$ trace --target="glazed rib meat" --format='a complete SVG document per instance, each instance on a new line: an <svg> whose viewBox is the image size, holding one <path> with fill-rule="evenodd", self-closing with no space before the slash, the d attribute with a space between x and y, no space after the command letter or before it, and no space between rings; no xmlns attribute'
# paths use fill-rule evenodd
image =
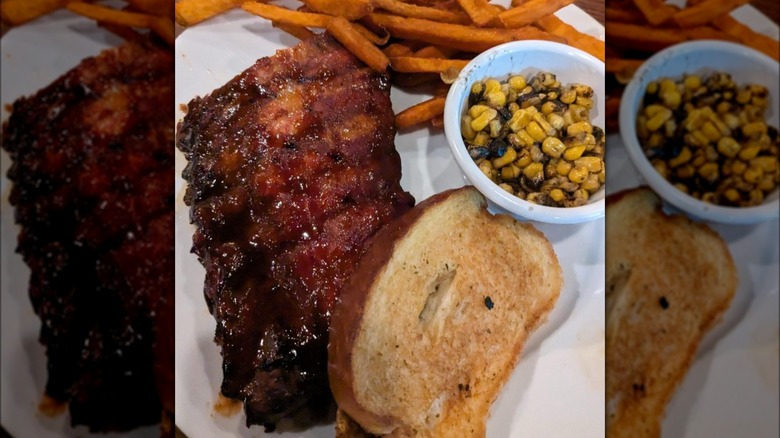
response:
<svg viewBox="0 0 780 438"><path fill-rule="evenodd" d="M190 219L197 226L192 247L207 271L204 292L209 309L217 321L215 340L222 348L223 372L222 395L244 401L247 425L262 424L271 430L281 418L316 419L329 408L331 399L326 370L327 338L330 310L343 283L366 248L368 240L379 228L411 207L415 200L400 188L400 158L394 147L395 129L387 76L371 71L328 35L320 35L259 61L208 96L191 100L177 135L178 145L189 162L182 176L189 182L184 201L191 206Z"/></svg>
<svg viewBox="0 0 780 438"><path fill-rule="evenodd" d="M173 97L173 60L170 49L146 40L108 50L86 60L35 95L17 100L4 130L3 145L13 161L7 177L14 183L9 200L15 207L15 220L21 226L17 250L31 270L29 293L35 311L41 320L40 342L46 347L48 376L46 395L69 405L72 425L86 425L93 431L126 430L160 421L162 410L160 392L173 392L173 350L160 352L159 340L171 345L174 334L171 319L157 320L157 310L173 302L173 152L174 132L170 107Z"/></svg>

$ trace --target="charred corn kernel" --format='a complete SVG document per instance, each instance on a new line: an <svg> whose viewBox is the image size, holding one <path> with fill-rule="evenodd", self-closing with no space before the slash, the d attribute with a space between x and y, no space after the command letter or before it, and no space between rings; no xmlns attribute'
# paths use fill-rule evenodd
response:
<svg viewBox="0 0 780 438"><path fill-rule="evenodd" d="M473 140L476 134L476 133L471 127L471 121L473 120L471 116L465 115L461 122L461 133L463 137L467 140Z"/></svg>
<svg viewBox="0 0 780 438"><path fill-rule="evenodd" d="M564 120L564 125L567 126L574 123L574 119L573 118L570 110L565 110L562 116Z"/></svg>
<svg viewBox="0 0 780 438"><path fill-rule="evenodd" d="M588 134L592 134L592 126L589 122L581 121L583 122L578 122L568 126L567 131L568 136L574 136L578 134L583 132Z"/></svg>
<svg viewBox="0 0 780 438"><path fill-rule="evenodd" d="M540 142L544 140L547 136L540 126L535 121L531 121L526 127L525 130L535 141Z"/></svg>
<svg viewBox="0 0 780 438"><path fill-rule="evenodd" d="M690 162L691 165L695 167L699 167L707 163L708 161L706 154L700 149L693 154L693 158Z"/></svg>
<svg viewBox="0 0 780 438"><path fill-rule="evenodd" d="M573 122L589 121L590 119L589 113L588 109L580 105L574 104L569 106L569 111Z"/></svg>
<svg viewBox="0 0 780 438"><path fill-rule="evenodd" d="M698 175L708 181L714 181L718 179L719 173L718 167L717 163L708 163L697 169Z"/></svg>
<svg viewBox="0 0 780 438"><path fill-rule="evenodd" d="M767 130L767 126L764 122L759 121L753 122L747 124L742 127L742 132L744 136L749 137L762 134L766 134Z"/></svg>
<svg viewBox="0 0 780 438"><path fill-rule="evenodd" d="M728 113L731 108L731 104L729 102L725 101L721 101L716 107L716 112L719 114L723 114Z"/></svg>
<svg viewBox="0 0 780 438"><path fill-rule="evenodd" d="M680 166L686 163L691 160L692 156L691 150L687 147L683 147L680 152L677 156L669 160L669 167L675 168Z"/></svg>
<svg viewBox="0 0 780 438"><path fill-rule="evenodd" d="M650 135L647 126L647 117L643 115L639 115L636 120L636 132L640 139L646 138Z"/></svg>
<svg viewBox="0 0 780 438"><path fill-rule="evenodd" d="M570 88L566 90L559 96L559 100L563 103L566 104L570 104L574 103L577 96L576 94L576 90L572 88Z"/></svg>
<svg viewBox="0 0 780 438"><path fill-rule="evenodd" d="M587 98L583 96L577 96L575 100L576 104L583 107L587 109L592 109L593 107L593 101L591 98Z"/></svg>
<svg viewBox="0 0 780 438"><path fill-rule="evenodd" d="M591 193L593 193L600 189L601 185L598 180L598 174L592 174L588 175L587 179L581 184L581 188Z"/></svg>
<svg viewBox="0 0 780 438"><path fill-rule="evenodd" d="M681 94L675 89L665 91L660 94L661 99L667 107L674 109L678 108L681 102Z"/></svg>
<svg viewBox="0 0 780 438"><path fill-rule="evenodd" d="M473 105L468 111L468 115L474 119L478 117L491 108L487 105L477 104L478 105Z"/></svg>
<svg viewBox="0 0 780 438"><path fill-rule="evenodd" d="M598 157L588 156L583 156L574 161L575 167L581 166L586 168L589 172L593 173L597 173L601 171L602 165L602 159Z"/></svg>
<svg viewBox="0 0 780 438"><path fill-rule="evenodd" d="M490 178L491 177L492 177L493 166L489 160L482 160L478 165L479 168L481 172Z"/></svg>
<svg viewBox="0 0 780 438"><path fill-rule="evenodd" d="M496 118L497 114L498 114L496 110L492 108L488 108L477 117L472 120L471 125L472 129L477 132L483 130L487 126L489 122Z"/></svg>
<svg viewBox="0 0 780 438"><path fill-rule="evenodd" d="M549 180L550 179L556 177L557 175L555 163L553 161L555 160L550 160L544 167L544 173L545 179Z"/></svg>
<svg viewBox="0 0 780 438"><path fill-rule="evenodd" d="M701 78L697 75L690 75L685 77L684 81L684 85L687 90L691 90L692 91L697 89L700 88L701 84Z"/></svg>
<svg viewBox="0 0 780 438"><path fill-rule="evenodd" d="M760 168L765 172L768 173L776 171L779 167L778 158L777 156L759 156L750 160L750 165Z"/></svg>
<svg viewBox="0 0 780 438"><path fill-rule="evenodd" d="M765 174L763 178L757 184L757 188L766 192L771 192L776 186L772 175L767 175Z"/></svg>
<svg viewBox="0 0 780 438"><path fill-rule="evenodd" d="M712 204L717 203L717 194L713 192L707 192L702 195L701 200L706 203L710 203Z"/></svg>
<svg viewBox="0 0 780 438"><path fill-rule="evenodd" d="M525 151L521 153L519 157L514 163L516 166L522 169L526 167L533 162L533 161L530 155L527 151Z"/></svg>
<svg viewBox="0 0 780 438"><path fill-rule="evenodd" d="M570 161L560 160L556 163L556 170L559 175L564 176L568 176L568 175L571 170L573 166Z"/></svg>
<svg viewBox="0 0 780 438"><path fill-rule="evenodd" d="M668 178L669 173L669 169L667 164L666 161L664 161L659 159L653 161L652 164L654 168L662 177L667 178Z"/></svg>
<svg viewBox="0 0 780 438"><path fill-rule="evenodd" d="M535 145L530 148L529 152L531 157L534 162L541 162L545 160L545 156L540 147L539 147Z"/></svg>
<svg viewBox="0 0 780 438"><path fill-rule="evenodd" d="M496 119L492 119L494 120L490 121L488 126L489 128L489 134L491 138L496 138L500 135L501 129L502 128L500 120Z"/></svg>
<svg viewBox="0 0 780 438"><path fill-rule="evenodd" d="M767 99L762 97L753 96L751 100L751 104L757 106L762 107L766 107L768 103Z"/></svg>
<svg viewBox="0 0 780 438"><path fill-rule="evenodd" d="M729 201L733 203L735 203L740 200L740 195L738 191L736 189L730 188L731 189L727 189L724 193L724 197Z"/></svg>
<svg viewBox="0 0 780 438"><path fill-rule="evenodd" d="M653 148L662 146L665 142L665 138L662 133L658 132L654 132L650 137L646 145Z"/></svg>
<svg viewBox="0 0 780 438"><path fill-rule="evenodd" d="M604 184L606 179L606 175L605 166L602 166L602 170L598 173L598 180L600 184Z"/></svg>
<svg viewBox="0 0 780 438"><path fill-rule="evenodd" d="M562 154L565 151L566 147L563 142L559 139L551 136L545 139L542 144L542 151L546 154L554 158L559 158Z"/></svg>
<svg viewBox="0 0 780 438"><path fill-rule="evenodd" d="M735 157L738 153L740 149L739 143L731 137L723 137L718 141L717 148L718 152L719 152L725 156L731 158Z"/></svg>
<svg viewBox="0 0 780 438"><path fill-rule="evenodd" d="M741 175L745 172L748 167L747 163L743 161L739 160L735 160L732 164L731 166L731 170L732 174L737 175Z"/></svg>
<svg viewBox="0 0 780 438"><path fill-rule="evenodd" d="M749 205L757 205L763 202L764 198L764 193L759 189L755 189L750 191L749 196Z"/></svg>
<svg viewBox="0 0 780 438"><path fill-rule="evenodd" d="M487 79L484 83L485 87L484 91L485 95L498 91L500 91L501 85L499 81L495 79L489 78L491 79Z"/></svg>
<svg viewBox="0 0 780 438"><path fill-rule="evenodd" d="M521 169L513 164L508 165L501 168L501 178L508 181L516 179L521 174Z"/></svg>
<svg viewBox="0 0 780 438"><path fill-rule="evenodd" d="M727 113L722 116L722 119L725 125L732 131L738 129L741 123L739 117L731 113Z"/></svg>
<svg viewBox="0 0 780 438"><path fill-rule="evenodd" d="M673 137L675 133L677 128L677 124L676 123L673 119L668 119L664 124L664 133L666 137Z"/></svg>
<svg viewBox="0 0 780 438"><path fill-rule="evenodd" d="M730 136L731 132L730 128L724 123L718 115L713 113L708 116L709 121L716 127L719 132L721 136Z"/></svg>
<svg viewBox="0 0 780 438"><path fill-rule="evenodd" d="M594 135L589 133L589 134L584 135L583 138L582 142L587 145L592 146L592 145L596 145L596 140Z"/></svg>
<svg viewBox="0 0 780 438"><path fill-rule="evenodd" d="M561 202L565 197L565 196L564 192L560 189L555 188L557 189L554 189L549 192L549 196L556 202Z"/></svg>
<svg viewBox="0 0 780 438"><path fill-rule="evenodd" d="M542 114L547 115L551 114L552 113L556 110L557 106L556 105L553 101L546 101L542 106L541 110Z"/></svg>
<svg viewBox="0 0 780 438"><path fill-rule="evenodd" d="M518 92L522 90L527 86L525 77L521 75L517 75L509 77L508 83L510 87Z"/></svg>
<svg viewBox="0 0 780 438"><path fill-rule="evenodd" d="M671 110L664 108L663 110L656 113L647 120L646 128L650 131L656 131L660 129L667 120L671 118L673 114Z"/></svg>
<svg viewBox="0 0 780 438"><path fill-rule="evenodd" d="M475 137L472 143L478 146L484 146L488 145L489 137L488 133L484 132L478 132Z"/></svg>
<svg viewBox="0 0 780 438"><path fill-rule="evenodd" d="M694 131L700 129L703 124L706 120L706 116L699 109L695 109L688 113L683 123L683 127L684 127L686 131Z"/></svg>
<svg viewBox="0 0 780 438"><path fill-rule="evenodd" d="M510 144L516 147L522 147L523 145L519 137L516 133L512 133L507 136L507 140L508 140Z"/></svg>
<svg viewBox="0 0 780 438"><path fill-rule="evenodd" d="M572 196L583 201L586 201L589 197L589 195L587 191L583 189L579 189L574 192Z"/></svg>
<svg viewBox="0 0 780 438"><path fill-rule="evenodd" d="M493 108L498 108L503 107L506 103L506 95L501 91L499 90L494 92L488 93L486 95L486 100L489 106Z"/></svg>
<svg viewBox="0 0 780 438"><path fill-rule="evenodd" d="M586 146L573 146L575 147L570 147L565 150L563 154L563 158L568 161L572 161L572 162L581 157L584 152L585 152Z"/></svg>
<svg viewBox="0 0 780 438"><path fill-rule="evenodd" d="M513 162L517 158L517 154L514 148L509 147L506 151L503 156L493 159L492 163L494 168L499 169Z"/></svg>
<svg viewBox="0 0 780 438"><path fill-rule="evenodd" d="M649 94L655 94L659 91L659 86L658 82L654 81L651 81L646 87L646 93Z"/></svg>
<svg viewBox="0 0 780 438"><path fill-rule="evenodd" d="M530 147L534 144L535 140L528 134L526 130L521 130L516 133L525 147Z"/></svg>
<svg viewBox="0 0 780 438"><path fill-rule="evenodd" d="M559 97L559 93L556 91L551 91L547 93L547 95L546 99L550 100L554 100L558 98Z"/></svg>
<svg viewBox="0 0 780 438"><path fill-rule="evenodd" d="M693 145L700 146L704 146L708 144L711 140L701 130L697 130L690 133L691 139L685 141L689 141Z"/></svg>
<svg viewBox="0 0 780 438"><path fill-rule="evenodd" d="M502 184L498 184L498 187L502 189L511 194L514 194L514 190L510 184L504 183L500 183Z"/></svg>
<svg viewBox="0 0 780 438"><path fill-rule="evenodd" d="M738 154L740 159L745 161L749 161L753 159L757 156L760 151L760 146L749 146L742 149Z"/></svg>
<svg viewBox="0 0 780 438"><path fill-rule="evenodd" d="M710 120L709 120L702 125L701 132L706 136L709 141L717 141L721 136L720 132Z"/></svg>
<svg viewBox="0 0 780 438"><path fill-rule="evenodd" d="M676 91L677 87L675 83L672 79L668 78L664 78L660 81L659 90L659 94L660 94L671 91Z"/></svg>
<svg viewBox="0 0 780 438"><path fill-rule="evenodd" d="M484 90L484 85L482 82L478 81L471 85L471 93L477 94L481 94Z"/></svg>
<svg viewBox="0 0 780 438"><path fill-rule="evenodd" d="M736 94L735 99L738 103L742 104L746 104L750 101L752 96L752 92L751 90L746 88L741 90Z"/></svg>
<svg viewBox="0 0 780 438"><path fill-rule="evenodd" d="M513 114L518 111L520 110L520 106L515 102L516 98L514 99L508 99L511 101L507 107L511 114Z"/></svg>
<svg viewBox="0 0 780 438"><path fill-rule="evenodd" d="M557 114L552 113L547 115L547 121L553 128L557 130L561 130L564 126L564 118Z"/></svg>
<svg viewBox="0 0 780 438"><path fill-rule="evenodd" d="M689 193L688 187L684 184L680 183L676 183L674 184L675 188L676 188L684 193Z"/></svg>
<svg viewBox="0 0 780 438"><path fill-rule="evenodd" d="M547 87L554 86L557 81L556 77L554 74L547 72L543 72L539 74L539 76L541 84Z"/></svg>
<svg viewBox="0 0 780 438"><path fill-rule="evenodd" d="M522 172L525 177L531 179L538 179L543 177L543 164L539 162L534 162L525 167Z"/></svg>
<svg viewBox="0 0 780 438"><path fill-rule="evenodd" d="M759 167L755 166L751 166L743 173L743 179L747 182L751 184L755 184L759 182L763 178L764 174L763 169Z"/></svg>
<svg viewBox="0 0 780 438"><path fill-rule="evenodd" d="M580 165L575 165L571 171L569 172L568 177L570 181L576 184L580 184L585 181L589 173L587 167Z"/></svg>
<svg viewBox="0 0 780 438"><path fill-rule="evenodd" d="M537 113L533 115L533 119L540 127L544 131L547 136L553 136L557 134L557 130L549 124L542 113Z"/></svg>
<svg viewBox="0 0 780 438"><path fill-rule="evenodd" d="M501 87L500 88L501 92L505 94L505 95L508 94L511 88L508 83L501 83Z"/></svg>
<svg viewBox="0 0 780 438"><path fill-rule="evenodd" d="M524 109L521 109L515 112L507 123L507 124L510 129L515 132L525 128L532 119L532 116L531 112Z"/></svg>
<svg viewBox="0 0 780 438"><path fill-rule="evenodd" d="M677 168L675 171L675 175L680 179L688 179L693 177L696 171L696 169L691 165L686 164Z"/></svg>

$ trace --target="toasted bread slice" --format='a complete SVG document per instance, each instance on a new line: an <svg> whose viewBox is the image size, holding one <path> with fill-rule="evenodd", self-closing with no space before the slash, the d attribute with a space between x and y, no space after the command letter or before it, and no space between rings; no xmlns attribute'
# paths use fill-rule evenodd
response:
<svg viewBox="0 0 780 438"><path fill-rule="evenodd" d="M522 346L531 332L544 321L556 302L562 286L561 269L552 247L543 234L530 225L505 216L494 216L487 212L485 199L471 186L434 195L381 230L372 241L369 249L344 287L331 319L328 368L331 388L338 405L367 432L380 435L427 437L484 437L489 408L517 362Z"/></svg>
<svg viewBox="0 0 780 438"><path fill-rule="evenodd" d="M607 198L606 238L607 320L606 342L607 392L607 434L608 438L629 437L659 437L665 407L690 366L702 337L719 319L729 306L737 286L736 269L727 247L719 235L706 226L679 215L668 216L661 209L661 200L648 188L639 188L618 193Z"/></svg>

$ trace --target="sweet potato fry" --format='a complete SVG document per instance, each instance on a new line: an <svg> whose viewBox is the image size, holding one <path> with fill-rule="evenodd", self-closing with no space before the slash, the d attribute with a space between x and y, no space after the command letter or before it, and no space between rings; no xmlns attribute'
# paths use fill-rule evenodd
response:
<svg viewBox="0 0 780 438"><path fill-rule="evenodd" d="M644 60L633 59L613 58L609 57L605 63L605 68L607 73L623 73L636 71L644 62Z"/></svg>
<svg viewBox="0 0 780 438"><path fill-rule="evenodd" d="M457 0L458 3L475 24L481 27L487 26L491 24L497 24L496 20L498 15L495 9L491 8L487 0Z"/></svg>
<svg viewBox="0 0 780 438"><path fill-rule="evenodd" d="M538 20L538 24L545 30L553 34L561 36L566 39L568 44L586 52L605 62L605 42L598 39L590 35L579 32L578 30L559 19L557 16L551 14Z"/></svg>
<svg viewBox="0 0 780 438"><path fill-rule="evenodd" d="M376 45L383 45L387 43L390 37L390 33L386 32L381 36L376 34L364 26L358 23L352 23L356 31L358 31L362 36L370 41Z"/></svg>
<svg viewBox="0 0 780 438"><path fill-rule="evenodd" d="M514 29L476 28L460 25L436 22L427 20L399 17L387 14L373 13L369 16L375 24L385 27L392 35L396 37L421 41L431 44L447 47L470 53L478 53L500 44L514 40L537 39L565 42L565 39L548 33L533 27Z"/></svg>
<svg viewBox="0 0 780 438"><path fill-rule="evenodd" d="M443 114L445 102L445 97L435 97L433 98L413 106L401 112L396 115L396 124L397 128L402 129L427 121L438 115Z"/></svg>
<svg viewBox="0 0 780 438"><path fill-rule="evenodd" d="M360 32L355 29L354 25L342 17L331 17L330 21L327 26L327 31L360 60L376 71L382 72L386 71L387 67L390 62L387 56L370 41L363 36Z"/></svg>
<svg viewBox="0 0 780 438"><path fill-rule="evenodd" d="M369 0L302 0L304 4L314 11L325 14L335 16L339 16L351 21L357 20L366 16L372 9L371 4Z"/></svg>
<svg viewBox="0 0 780 438"><path fill-rule="evenodd" d="M673 18L680 27L691 27L704 25L708 23L712 20L728 13L732 10L742 5L746 4L750 0L706 0L694 6L683 9L674 14Z"/></svg>
<svg viewBox="0 0 780 438"><path fill-rule="evenodd" d="M397 57L391 57L390 63L394 71L406 73L440 73L445 71L450 68L455 68L459 70L467 65L469 60L456 60L436 58Z"/></svg>
<svg viewBox="0 0 780 438"><path fill-rule="evenodd" d="M443 114L439 114L439 115L434 116L430 121L432 127L438 129L443 129L444 123L443 118Z"/></svg>
<svg viewBox="0 0 780 438"><path fill-rule="evenodd" d="M412 56L420 58L438 58L447 59L456 53L456 50L449 48L436 46L434 45L429 45L415 52ZM397 56L403 56L402 54Z"/></svg>
<svg viewBox="0 0 780 438"><path fill-rule="evenodd" d="M384 48L383 52L386 56L390 57L403 56L412 56L414 52L406 45L398 43L393 43Z"/></svg>
<svg viewBox="0 0 780 438"><path fill-rule="evenodd" d="M633 0L634 5L639 9L644 16L647 22L653 25L657 26L667 21L679 10L670 5L665 4L662 0Z"/></svg>
<svg viewBox="0 0 780 438"><path fill-rule="evenodd" d="M760 33L754 31L729 15L724 15L714 19L711 24L725 33L736 38L746 45L760 51L776 60L780 60L780 42Z"/></svg>
<svg viewBox="0 0 780 438"><path fill-rule="evenodd" d="M156 20L160 18L153 15L124 11L103 6L95 5L79 2L71 2L65 7L70 11L83 16L102 22L118 25L142 28L151 28Z"/></svg>
<svg viewBox="0 0 780 438"><path fill-rule="evenodd" d="M174 45L175 35L175 27L174 22L170 15L164 16L156 16L156 18L151 24L151 29L154 33L160 37L167 43L172 46Z"/></svg>
<svg viewBox="0 0 780 438"><path fill-rule="evenodd" d="M508 10L498 15L499 18L505 27L511 28L520 27L532 24L541 18L552 14L558 10L574 2L574 0L529 0L521 5Z"/></svg>
<svg viewBox="0 0 780 438"><path fill-rule="evenodd" d="M435 74L425 73L405 73L393 72L392 77L392 83L397 86L403 88L413 88L422 86L426 86L426 87L439 82L439 76Z"/></svg>
<svg viewBox="0 0 780 438"><path fill-rule="evenodd" d="M315 35L316 34L305 27L289 24L280 23L276 22L272 22L272 26L281 30L301 40L305 40Z"/></svg>
<svg viewBox="0 0 780 438"><path fill-rule="evenodd" d="M415 5L402 2L398 0L373 0L373 7L387 11L395 15L412 18L418 18L447 23L462 24L469 24L471 20L468 15L462 12Z"/></svg>
<svg viewBox="0 0 780 438"><path fill-rule="evenodd" d="M661 28L656 28L648 26L622 23L610 23L606 28L606 38L610 43L610 47L632 49L641 48L648 51L657 51L669 46L685 41L687 38L679 29Z"/></svg>
<svg viewBox="0 0 780 438"><path fill-rule="evenodd" d="M729 35L719 30L709 26L699 26L691 28L681 29L688 39L692 40L699 39L720 40L738 42L738 38Z"/></svg>
<svg viewBox="0 0 780 438"><path fill-rule="evenodd" d="M294 11L282 7L251 2L246 2L241 4L241 8L248 12L278 23L296 25L305 27L326 28L329 24L332 17L328 15L315 13Z"/></svg>
<svg viewBox="0 0 780 438"><path fill-rule="evenodd" d="M138 11L148 13L159 16L171 17L174 11L174 2L167 0L128 0L128 3L131 8Z"/></svg>
<svg viewBox="0 0 780 438"><path fill-rule="evenodd" d="M0 17L4 23L10 26L16 26L27 22L49 13L63 6L67 2L64 0L42 0L38 1L22 0L5 0L0 5Z"/></svg>
<svg viewBox="0 0 780 438"><path fill-rule="evenodd" d="M639 11L635 9L630 9L610 7L606 7L605 11L605 15L607 22L619 22L637 24L645 23L644 15Z"/></svg>
<svg viewBox="0 0 780 438"><path fill-rule="evenodd" d="M176 22L182 26L191 26L228 11L239 6L244 0L181 0L175 4L175 16Z"/></svg>

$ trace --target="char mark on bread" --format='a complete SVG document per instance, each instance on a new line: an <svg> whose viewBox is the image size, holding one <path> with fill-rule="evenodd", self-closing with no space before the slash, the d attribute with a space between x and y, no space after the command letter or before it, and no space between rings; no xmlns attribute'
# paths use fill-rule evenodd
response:
<svg viewBox="0 0 780 438"><path fill-rule="evenodd" d="M330 311L341 287L363 253L370 237L383 225L412 206L415 200L400 188L400 158L394 147L394 116L389 97L390 87L387 76L369 70L328 35L320 35L258 62L209 95L191 100L177 135L177 145L189 162L182 176L189 182L184 201L191 207L190 218L196 226L192 249L206 269L204 292L208 306L217 321L215 340L221 347L223 360L222 394L244 402L247 425L264 424L270 430L278 420L289 417L318 417L331 403L326 370L326 352Z"/></svg>

